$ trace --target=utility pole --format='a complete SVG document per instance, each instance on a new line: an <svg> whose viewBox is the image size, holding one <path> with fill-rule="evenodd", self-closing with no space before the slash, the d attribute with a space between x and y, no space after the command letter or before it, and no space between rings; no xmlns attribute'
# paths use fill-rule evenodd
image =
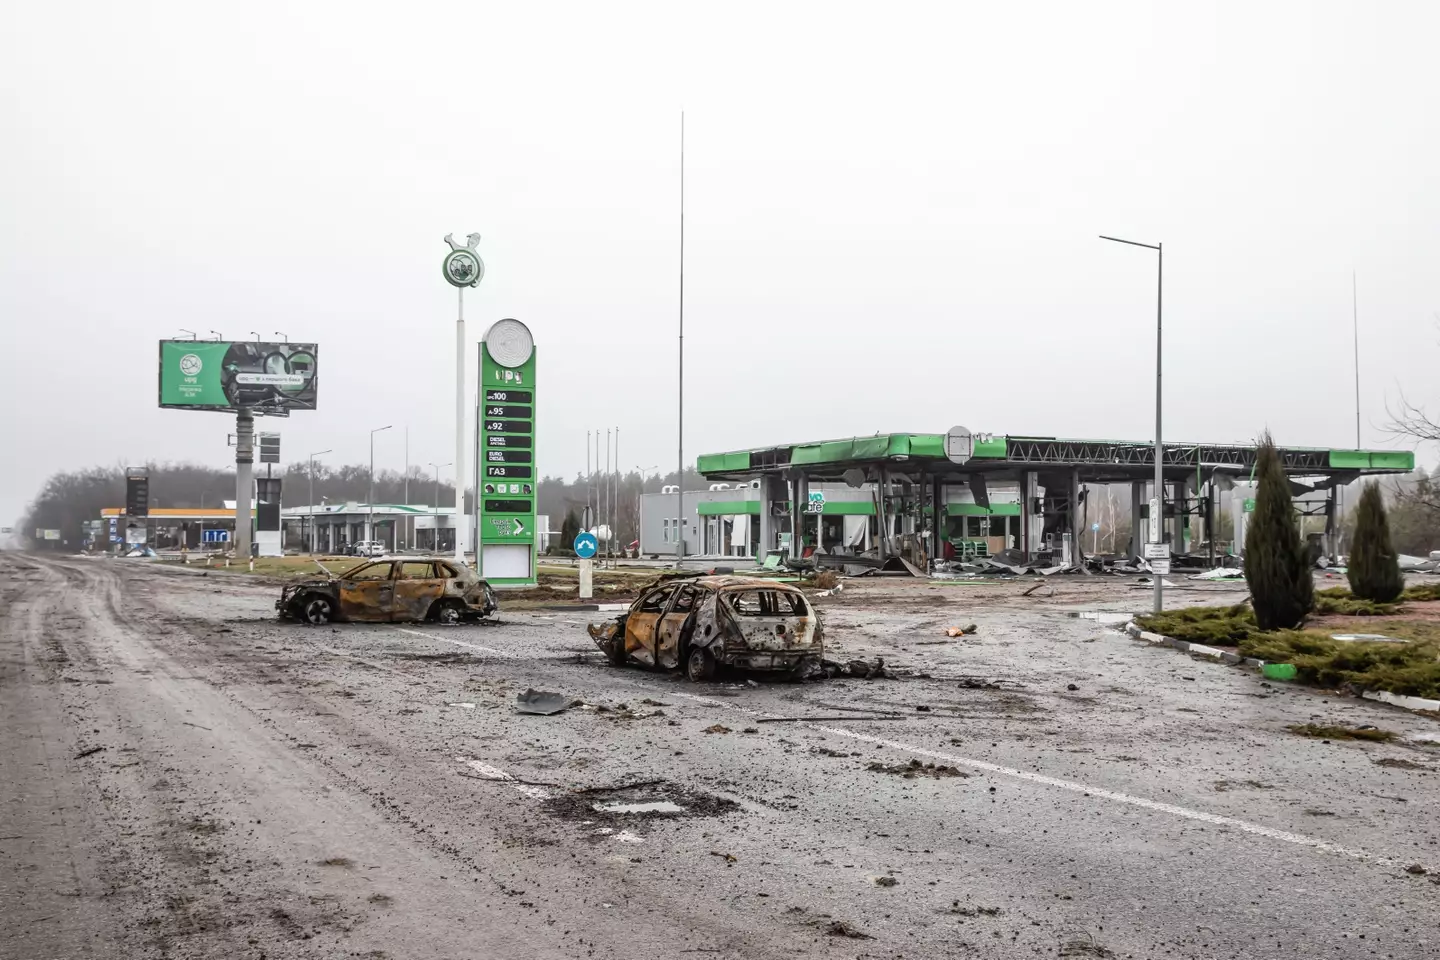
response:
<svg viewBox="0 0 1440 960"><path fill-rule="evenodd" d="M1164 454L1162 436L1162 375L1163 259L1163 243L1148 244L1103 235L1099 238L1154 250L1157 254L1156 360L1154 480L1154 493L1151 501L1150 532L1150 543L1157 544L1163 542L1163 521L1164 487L1163 468ZM1163 609L1163 574L1153 574L1154 587L1153 610L1158 615ZM1165 561L1168 567L1168 553Z"/></svg>
<svg viewBox="0 0 1440 960"><path fill-rule="evenodd" d="M680 169L679 254L680 258L679 271L678 375L677 457L678 463L677 506L677 569L683 564L685 554L684 477L683 429L684 297L684 111L680 118Z"/></svg>
<svg viewBox="0 0 1440 960"><path fill-rule="evenodd" d="M317 552L317 533L315 521L314 478L314 458L334 451L328 449L310 454L308 458L309 488L309 508L311 533L310 540L310 550L312 554Z"/></svg>
<svg viewBox="0 0 1440 960"><path fill-rule="evenodd" d="M432 540L432 552L438 553L440 540L439 535L440 526L439 515L439 468L451 466L451 463L437 464L432 462L428 464L434 469L434 495L432 501L432 515L433 519ZM457 516L456 521L458 526L459 517Z"/></svg>
<svg viewBox="0 0 1440 960"><path fill-rule="evenodd" d="M236 559L246 562L250 560L252 535L251 496L253 460L254 426L253 413L247 408L241 408L237 411L236 442L236 492L235 511Z"/></svg>

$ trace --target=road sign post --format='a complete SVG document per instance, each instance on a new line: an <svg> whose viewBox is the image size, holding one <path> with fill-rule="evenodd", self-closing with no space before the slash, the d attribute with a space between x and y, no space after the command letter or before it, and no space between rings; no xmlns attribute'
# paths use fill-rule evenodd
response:
<svg viewBox="0 0 1440 960"><path fill-rule="evenodd" d="M574 551L579 560L579 599L589 599L593 597L593 558L598 550L598 539L594 533L587 531L583 531L575 537L573 544Z"/></svg>

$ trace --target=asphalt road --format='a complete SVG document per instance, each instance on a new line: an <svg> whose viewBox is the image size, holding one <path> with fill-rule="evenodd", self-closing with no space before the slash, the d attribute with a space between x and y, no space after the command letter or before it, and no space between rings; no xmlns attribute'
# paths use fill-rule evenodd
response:
<svg viewBox="0 0 1440 960"><path fill-rule="evenodd" d="M1440 727L1435 721L1310 690L1264 686L1255 674L1148 647L1067 609L1067 595L1038 602L980 587L855 582L821 604L834 654L875 657L929 678L785 684L709 683L608 667L583 632L584 613L505 613L498 624L304 627L273 620L273 586L149 563L0 553L0 957L446 957L1078 957L1193 958L1434 957L1440 954L1440 887L1426 871L1440 870ZM1310 720L1376 724L1404 735L1393 744L1324 743L1287 734L1285 726ZM533 686L583 702L551 718L515 714L515 695ZM1144 606L1134 590L1089 583L1069 596L1086 609ZM978 623L974 639L946 640L944 626Z"/></svg>

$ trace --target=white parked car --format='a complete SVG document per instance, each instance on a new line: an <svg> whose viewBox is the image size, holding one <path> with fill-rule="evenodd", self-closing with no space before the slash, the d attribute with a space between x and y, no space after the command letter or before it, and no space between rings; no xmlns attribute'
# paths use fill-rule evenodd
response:
<svg viewBox="0 0 1440 960"><path fill-rule="evenodd" d="M349 551L353 556L368 557L378 557L386 555L387 551L383 542L373 540L367 541L361 540L352 544Z"/></svg>

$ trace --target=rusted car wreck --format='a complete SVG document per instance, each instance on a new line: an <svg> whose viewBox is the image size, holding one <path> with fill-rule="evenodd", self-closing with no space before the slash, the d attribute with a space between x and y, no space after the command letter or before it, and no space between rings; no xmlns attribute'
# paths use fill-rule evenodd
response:
<svg viewBox="0 0 1440 960"><path fill-rule="evenodd" d="M736 576L696 576L663 580L646 588L626 612L613 620L589 625L589 633L613 665L636 664L653 669L671 670L683 667L691 680L698 682L712 679L719 667L785 673L797 679L818 667L823 653L823 631L818 615L798 588L765 579Z"/></svg>
<svg viewBox="0 0 1440 960"><path fill-rule="evenodd" d="M282 619L297 619L316 625L334 621L383 622L430 620L445 622L480 619L499 609L494 589L474 571L447 558L405 557L364 562L335 577L310 579L285 586L276 606Z"/></svg>

